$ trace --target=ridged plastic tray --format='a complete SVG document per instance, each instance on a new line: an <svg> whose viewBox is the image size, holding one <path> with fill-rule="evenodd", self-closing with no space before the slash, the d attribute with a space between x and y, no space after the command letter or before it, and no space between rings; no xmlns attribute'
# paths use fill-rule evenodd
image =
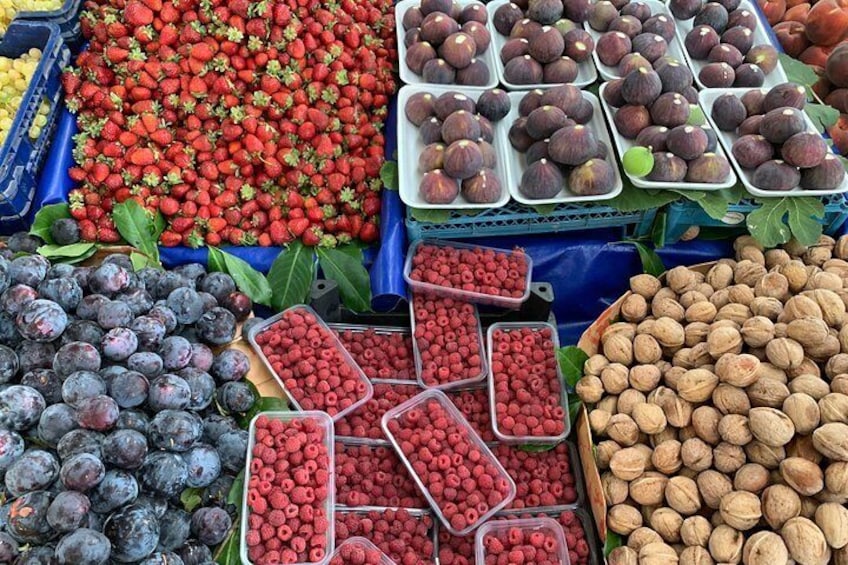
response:
<svg viewBox="0 0 848 565"><path fill-rule="evenodd" d="M44 22L56 24L60 30L63 41L72 49L80 46L83 38L81 29L80 18L83 4L83 0L65 0L62 6L56 10L44 11L21 11L16 14L15 19L38 22Z"/></svg>

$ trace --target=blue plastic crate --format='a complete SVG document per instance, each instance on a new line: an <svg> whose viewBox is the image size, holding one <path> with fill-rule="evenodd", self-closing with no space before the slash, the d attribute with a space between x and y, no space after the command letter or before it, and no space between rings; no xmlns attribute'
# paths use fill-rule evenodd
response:
<svg viewBox="0 0 848 565"><path fill-rule="evenodd" d="M716 220L708 216L698 204L687 200L683 200L672 203L667 207L666 236L666 243L672 243L678 241L687 229L692 226L734 229L745 229L746 215L759 207L753 200L746 199L737 204L729 206L727 215L721 220ZM848 201L845 194L820 197L825 207L825 216L822 221L824 233L832 235L838 232L848 218Z"/></svg>
<svg viewBox="0 0 848 565"><path fill-rule="evenodd" d="M656 214L656 210L631 212L620 212L608 206L583 204L564 204L557 206L550 214L539 214L532 208L510 201L507 205L501 208L487 210L472 216L452 211L447 222L431 223L418 221L412 215L411 209L407 208L406 217L406 225L407 237L411 240L426 238L467 238L511 235L546 234L569 231L616 227L624 228L626 236L642 236L648 234Z"/></svg>
<svg viewBox="0 0 848 565"><path fill-rule="evenodd" d="M12 21L0 43L0 56L17 57L33 47L42 50L42 57L26 92L7 138L0 150L0 231L7 233L26 227L24 219L30 208L37 185L38 175L49 149L61 104L61 72L70 59L70 52L63 42L59 28L56 24L43 22ZM28 133L38 109L43 100L48 100L50 104L47 122L37 140L30 140Z"/></svg>
<svg viewBox="0 0 848 565"><path fill-rule="evenodd" d="M63 4L59 9L48 11L24 11L16 13L15 20L19 20L54 23L59 27L63 41L71 48L74 49L80 46L83 40L80 23L80 15L83 4L83 0L65 0Z"/></svg>

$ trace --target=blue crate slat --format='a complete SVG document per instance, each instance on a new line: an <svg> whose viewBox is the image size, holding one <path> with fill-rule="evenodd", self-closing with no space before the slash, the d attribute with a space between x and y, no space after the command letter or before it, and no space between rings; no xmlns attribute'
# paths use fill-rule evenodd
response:
<svg viewBox="0 0 848 565"><path fill-rule="evenodd" d="M442 238L465 238L550 233L600 228L619 227L627 228L629 235L647 235L653 222L656 211L638 212L620 212L608 206L597 205L571 204L560 205L548 214L540 214L531 208L512 201L502 208L488 210L473 216L452 212L447 222L431 223L418 221L413 217L411 209L407 208L406 217L407 237L411 240L429 237Z"/></svg>
<svg viewBox="0 0 848 565"><path fill-rule="evenodd" d="M70 50L64 45L59 27L52 23L15 20L8 28L0 43L0 56L17 57L34 47L42 50L42 56L12 124L8 137L0 149L0 232L9 233L26 227L25 218L30 210L37 184L39 173L51 144L61 104L61 73L70 58ZM48 100L50 105L47 122L38 138L34 140L29 138L29 131L42 100Z"/></svg>
<svg viewBox="0 0 848 565"><path fill-rule="evenodd" d="M72 48L78 47L82 41L82 35L79 17L82 9L83 0L65 0L62 6L56 10L46 11L24 11L16 13L15 20L33 21L40 22L47 22L56 24L60 29L63 41Z"/></svg>

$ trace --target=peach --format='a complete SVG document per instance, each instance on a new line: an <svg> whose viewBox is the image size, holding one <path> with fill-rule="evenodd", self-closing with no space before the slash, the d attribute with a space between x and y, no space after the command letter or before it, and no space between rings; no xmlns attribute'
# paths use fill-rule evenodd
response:
<svg viewBox="0 0 848 565"><path fill-rule="evenodd" d="M826 100L829 95L831 94L832 86L824 73L819 73L819 77L816 83L812 87L813 92L822 100ZM826 102L829 106L838 107L829 102ZM844 111L848 111L848 110L841 110Z"/></svg>
<svg viewBox="0 0 848 565"><path fill-rule="evenodd" d="M824 47L817 45L812 45L803 51L798 58L800 61L806 64L818 68L815 70L823 70L826 64L829 55L832 50L832 47Z"/></svg>
<svg viewBox="0 0 848 565"><path fill-rule="evenodd" d="M812 44L820 46L829 46L838 43L845 35L848 28L848 0L820 0L811 8L806 21L806 34Z"/></svg>
<svg viewBox="0 0 848 565"><path fill-rule="evenodd" d="M808 3L807 0L787 0L787 9L791 8L804 3Z"/></svg>
<svg viewBox="0 0 848 565"><path fill-rule="evenodd" d="M782 20L787 8L786 0L758 0L758 4L766 18L769 24L773 26L782 21Z"/></svg>
<svg viewBox="0 0 848 565"><path fill-rule="evenodd" d="M783 18L783 21L796 21L801 23L805 23L811 7L810 3L803 3L792 7L787 10Z"/></svg>
<svg viewBox="0 0 848 565"><path fill-rule="evenodd" d="M828 78L836 87L848 87L848 42L835 47L828 58L825 67L825 71Z"/></svg>
<svg viewBox="0 0 848 565"><path fill-rule="evenodd" d="M774 31L783 49L790 57L797 58L810 44L805 33L805 26L799 22L783 22L774 26Z"/></svg>
<svg viewBox="0 0 848 565"><path fill-rule="evenodd" d="M848 88L840 88L830 92L824 99L826 104L837 109L842 113L848 113Z"/></svg>
<svg viewBox="0 0 848 565"><path fill-rule="evenodd" d="M842 114L837 123L828 130L829 134L834 141L834 145L841 155L848 154L848 114Z"/></svg>

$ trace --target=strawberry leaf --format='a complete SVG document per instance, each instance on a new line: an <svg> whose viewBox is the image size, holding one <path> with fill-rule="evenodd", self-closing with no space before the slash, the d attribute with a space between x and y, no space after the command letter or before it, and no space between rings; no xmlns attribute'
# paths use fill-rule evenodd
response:
<svg viewBox="0 0 848 565"><path fill-rule="evenodd" d="M305 303L308 297L311 285L315 275L312 251L299 241L294 241L276 257L269 271L267 278L272 290L271 306L276 310L283 310L296 304Z"/></svg>
<svg viewBox="0 0 848 565"><path fill-rule="evenodd" d="M29 233L39 237L47 243L51 244L54 243L50 230L51 226L55 221L60 219L71 218L69 206L66 202L42 207L36 214L31 228Z"/></svg>
<svg viewBox="0 0 848 565"><path fill-rule="evenodd" d="M383 164L380 170L380 178L385 188L389 190L398 190L399 186L398 166L396 162L387 160Z"/></svg>
<svg viewBox="0 0 848 565"><path fill-rule="evenodd" d="M557 352L557 357L561 372L566 383L572 389L583 375L583 367L589 356L577 346L561 347Z"/></svg>
<svg viewBox="0 0 848 565"><path fill-rule="evenodd" d="M210 271L219 271L228 273L234 280L237 287L249 297L253 302L265 305L271 305L272 292L267 278L245 261L233 255L214 247L210 247L208 265Z"/></svg>
<svg viewBox="0 0 848 565"><path fill-rule="evenodd" d="M90 257L95 253L97 248L94 243L77 243L63 246L52 244L44 245L36 249L37 253L55 262L74 263L80 262Z"/></svg>
<svg viewBox="0 0 848 565"><path fill-rule="evenodd" d="M330 248L318 248L317 250L320 266L325 276L330 279L335 280L338 285L342 301L346 307L356 312L369 311L371 306L371 298L370 277L362 262L344 251Z"/></svg>
<svg viewBox="0 0 848 565"><path fill-rule="evenodd" d="M115 205L112 212L113 221L120 235L132 246L151 259L152 265L161 268L158 244L158 237L153 237L158 228L156 218L134 200L130 199Z"/></svg>

